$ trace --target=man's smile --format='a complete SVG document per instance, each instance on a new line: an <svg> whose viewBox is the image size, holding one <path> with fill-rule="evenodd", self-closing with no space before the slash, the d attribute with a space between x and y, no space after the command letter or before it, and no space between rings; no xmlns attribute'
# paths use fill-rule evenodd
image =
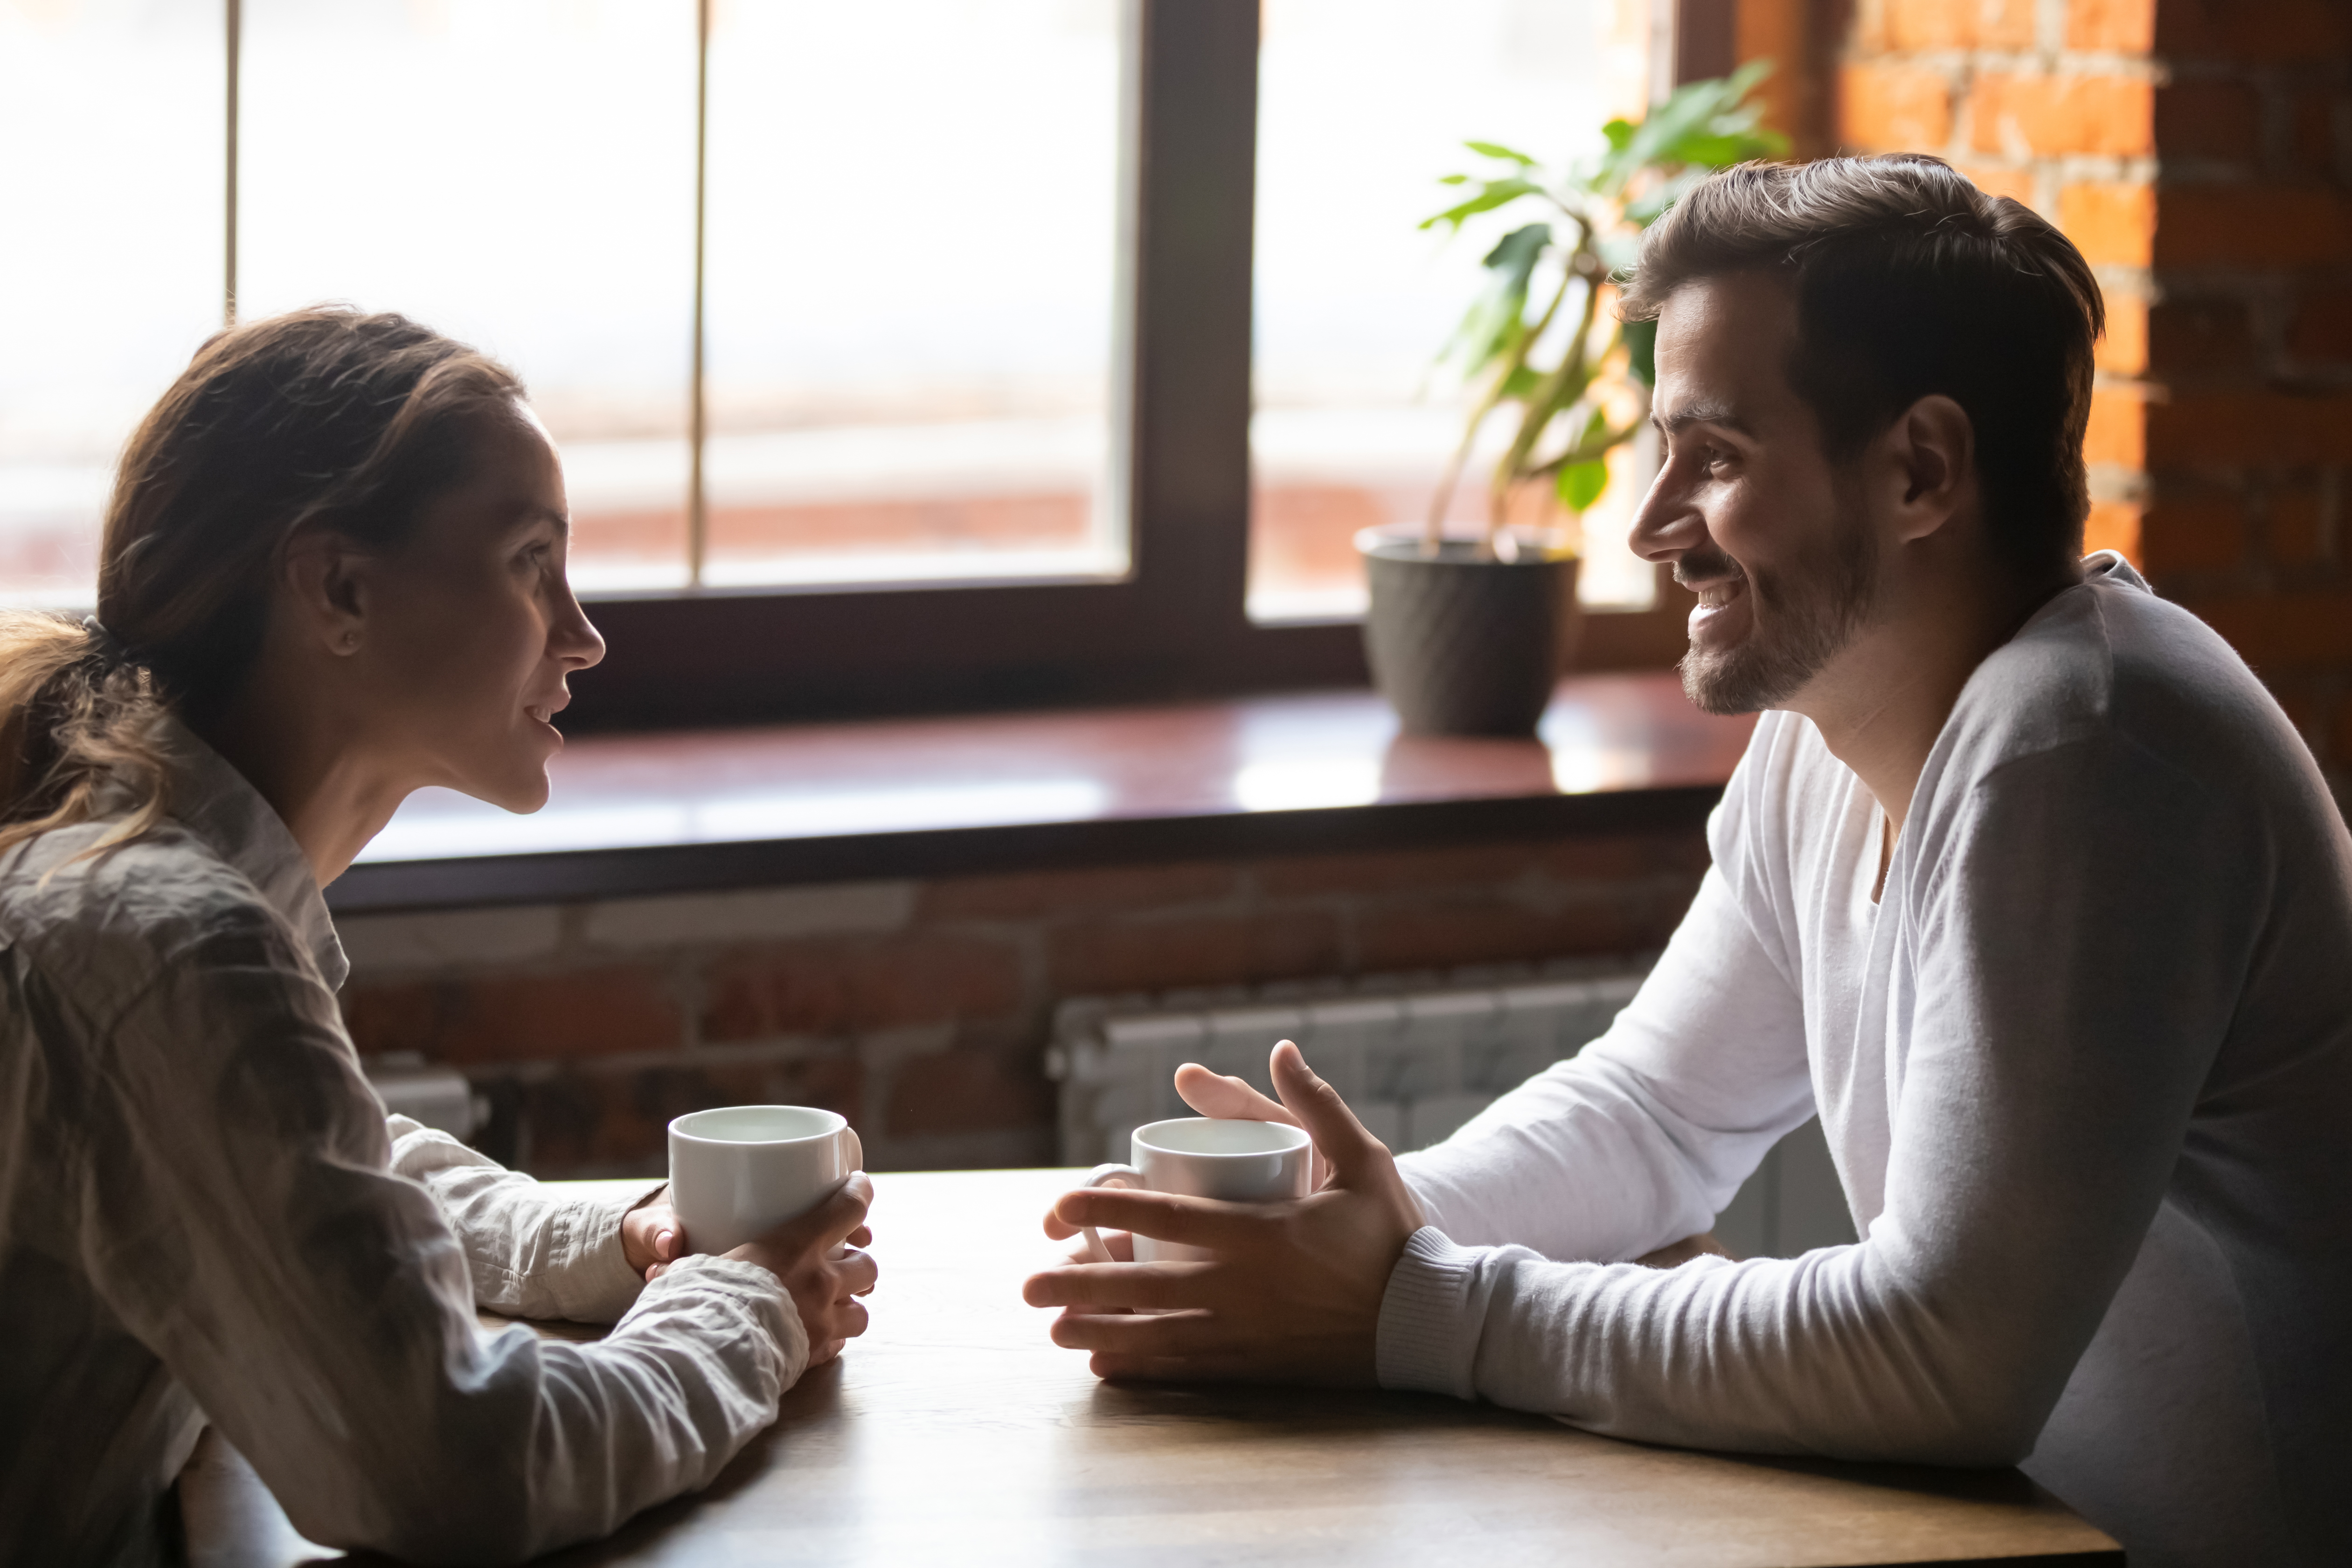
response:
<svg viewBox="0 0 2352 1568"><path fill-rule="evenodd" d="M1688 616L1688 635L1694 647L1722 644L1733 640L1749 616L1746 607L1748 587L1747 577L1734 569L1735 574L1696 586L1698 601Z"/></svg>

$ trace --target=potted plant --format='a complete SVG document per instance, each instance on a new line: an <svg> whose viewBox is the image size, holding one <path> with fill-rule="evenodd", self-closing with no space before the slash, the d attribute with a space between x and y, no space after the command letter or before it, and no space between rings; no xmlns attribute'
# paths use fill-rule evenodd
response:
<svg viewBox="0 0 2352 1568"><path fill-rule="evenodd" d="M1554 170L1507 146L1475 141L1465 144L1490 164L1486 175L1450 174L1441 183L1466 189L1465 198L1421 225L1458 233L1473 219L1537 206L1542 215L1505 233L1483 259L1488 280L1444 353L1478 389L1465 431L1433 495L1425 528L1414 533L1370 529L1358 538L1371 593L1365 643L1375 679L1411 731L1513 735L1532 734L1573 643L1582 515L1607 490L1609 452L1631 438L1647 419L1654 323L1621 323L1601 314L1612 273L1633 263L1641 231L1707 171L1787 152L1786 139L1762 127L1751 90L1770 67L1759 60L1730 77L1685 85L1637 123L1617 118L1603 128L1607 147L1595 161ZM1486 423L1507 404L1517 426L1487 479L1486 524L1476 537L1447 536L1443 522Z"/></svg>

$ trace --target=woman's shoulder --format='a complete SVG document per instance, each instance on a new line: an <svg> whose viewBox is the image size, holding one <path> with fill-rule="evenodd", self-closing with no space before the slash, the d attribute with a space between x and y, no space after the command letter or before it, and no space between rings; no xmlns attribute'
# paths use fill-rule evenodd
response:
<svg viewBox="0 0 2352 1568"><path fill-rule="evenodd" d="M211 942L276 941L283 923L254 884L205 840L168 816L141 836L121 845L107 842L122 825L120 819L98 818L39 834L0 854L0 947L11 948L59 979L79 977L116 991L137 984Z"/></svg>

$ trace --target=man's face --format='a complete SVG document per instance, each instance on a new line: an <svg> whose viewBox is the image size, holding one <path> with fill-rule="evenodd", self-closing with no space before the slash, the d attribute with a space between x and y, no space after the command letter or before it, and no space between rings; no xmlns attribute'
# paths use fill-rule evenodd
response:
<svg viewBox="0 0 2352 1568"><path fill-rule="evenodd" d="M1875 543L1858 497L1824 456L1817 418L1788 382L1786 367L1796 338L1795 301L1785 285L1763 274L1745 273L1692 282L1671 294L1659 319L1653 418L1664 439L1664 463L1634 521L1632 543L1646 560L1672 563L1675 580L1701 595L1689 621L1690 648L1680 668L1690 700L1706 711L1728 714L1787 705L1845 647L1868 617L1876 567Z"/></svg>

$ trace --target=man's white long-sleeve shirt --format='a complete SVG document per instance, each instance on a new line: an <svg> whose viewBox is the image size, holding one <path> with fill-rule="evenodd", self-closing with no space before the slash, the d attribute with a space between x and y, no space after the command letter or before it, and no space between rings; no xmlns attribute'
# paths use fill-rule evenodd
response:
<svg viewBox="0 0 2352 1568"><path fill-rule="evenodd" d="M2135 1563L2352 1562L2352 843L2305 747L2244 664L2192 616L2155 597L2116 557L2101 556L1974 673L1931 752L1874 902L1885 818L1859 780L1795 714L1766 713L1709 828L1715 864L1683 925L1634 1001L1602 1039L1500 1100L1443 1145L1402 1162L1428 1218L1393 1274L1382 1309L1378 1363L1384 1384L1486 1397L1612 1435L1694 1446L1962 1464L2017 1462L2126 1542ZM1620 1262L1706 1227L1776 1140L1818 1110L1862 1240L1790 1260L1704 1258L1666 1272Z"/></svg>
<svg viewBox="0 0 2352 1568"><path fill-rule="evenodd" d="M774 1276L755 1265L697 1257L643 1285L621 1256L619 1203L566 1202L406 1118L387 1119L362 1075L333 1000L346 965L310 868L281 821L228 763L175 726L173 816L147 838L92 858L77 858L117 824L113 817L41 836L0 860L0 1562L118 1564L153 1561L170 1533L157 1509L206 1419L248 1458L305 1536L322 1544L375 1547L415 1561L505 1562L611 1530L640 1508L705 1483L774 1412L806 1362L805 1332ZM512 1313L618 1323L601 1343L576 1345L477 1327L476 1303Z"/></svg>

